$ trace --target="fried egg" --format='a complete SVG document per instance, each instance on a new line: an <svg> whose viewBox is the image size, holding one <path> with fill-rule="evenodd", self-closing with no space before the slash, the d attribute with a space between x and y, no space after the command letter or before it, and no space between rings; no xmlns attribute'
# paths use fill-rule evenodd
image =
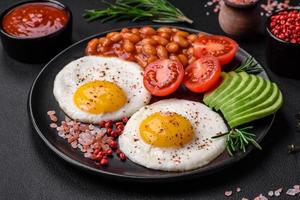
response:
<svg viewBox="0 0 300 200"><path fill-rule="evenodd" d="M98 123L104 120L116 120L130 116L150 101L151 97L150 93L144 88L143 81L143 71L139 65L135 63L122 60L118 58L112 57L85 56L69 63L57 74L54 83L53 93L61 109L70 117L75 120L88 123Z"/></svg>
<svg viewBox="0 0 300 200"><path fill-rule="evenodd" d="M201 103L192 101L175 99L166 99L144 107L135 113L129 120L126 125L123 133L119 138L119 144L120 148L131 161L148 168L167 171L183 171L190 170L204 166L213 160L225 150L225 137L213 139L211 137L220 133L224 133L228 131L227 126L220 115Z"/></svg>

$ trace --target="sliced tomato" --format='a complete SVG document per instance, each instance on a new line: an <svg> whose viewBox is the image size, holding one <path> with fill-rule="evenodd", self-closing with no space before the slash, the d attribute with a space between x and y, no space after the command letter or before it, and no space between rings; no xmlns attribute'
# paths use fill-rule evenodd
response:
<svg viewBox="0 0 300 200"><path fill-rule="evenodd" d="M202 35L195 41L193 45L194 49L194 55L196 58L200 58L202 56L208 55L212 55L218 58L222 66L230 62L234 57L238 49L238 44L233 40L227 37L223 36L213 35L214 36L206 35Z"/></svg>
<svg viewBox="0 0 300 200"><path fill-rule="evenodd" d="M183 84L190 90L197 93L205 92L213 88L218 82L221 72L221 67L220 63L218 59L212 56L203 56L189 65L185 70L185 74Z"/></svg>
<svg viewBox="0 0 300 200"><path fill-rule="evenodd" d="M180 62L167 59L163 59L165 60L158 60L147 65L145 69L143 83L144 81L144 85L149 92L153 95L158 96L166 96L172 93L177 90L181 83L183 79L184 75L184 70L183 66Z"/></svg>

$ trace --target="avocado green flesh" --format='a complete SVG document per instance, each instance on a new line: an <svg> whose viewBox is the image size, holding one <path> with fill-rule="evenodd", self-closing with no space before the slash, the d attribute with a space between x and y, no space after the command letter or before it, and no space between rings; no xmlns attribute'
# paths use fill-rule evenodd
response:
<svg viewBox="0 0 300 200"><path fill-rule="evenodd" d="M225 88L217 95L216 95L214 99L213 98L209 105L211 107L215 107L221 103L222 99L233 91L241 82L241 77L237 74L234 72L230 72L229 75L230 77L231 75L232 79L229 83L226 88Z"/></svg>
<svg viewBox="0 0 300 200"><path fill-rule="evenodd" d="M214 90L205 94L203 101L205 104L209 106L211 101L216 97L214 96L216 96L223 91L231 81L232 79L232 77L228 75L229 74L223 72L221 75L221 76L223 80L221 84Z"/></svg>
<svg viewBox="0 0 300 200"><path fill-rule="evenodd" d="M230 92L229 92L221 97L220 96L220 101L218 103L215 107L215 110L218 111L222 105L223 105L235 96L243 91L245 87L245 85L248 85L250 81L251 80L249 75L248 74L244 72L239 72L241 73L236 73L237 75L241 77L241 81L234 85Z"/></svg>
<svg viewBox="0 0 300 200"><path fill-rule="evenodd" d="M251 79L248 85L245 85L245 87L243 91L241 93L237 94L227 102L223 104L220 108L221 111L224 115L229 108L233 109L232 104L234 104L248 95L256 88L259 82L256 80L259 79L255 76L251 75L249 75L250 80Z"/></svg>
<svg viewBox="0 0 300 200"><path fill-rule="evenodd" d="M282 106L283 102L283 98L281 93L278 89L279 93L279 96L276 101L273 105L266 108L253 113L248 114L240 117L230 121L228 123L231 128L236 127L243 124L262 118L271 114L275 112Z"/></svg>
<svg viewBox="0 0 300 200"><path fill-rule="evenodd" d="M254 113L267 108L271 107L277 100L279 98L280 92L277 86L276 86L273 82L271 91L271 96L268 96L264 101L260 101L260 102L255 104L251 107L247 109L244 109L244 112L241 112L231 117L231 118L227 120L230 121L234 119L240 118L244 116L248 115L252 113Z"/></svg>
<svg viewBox="0 0 300 200"><path fill-rule="evenodd" d="M230 121L238 116L246 114L248 114L248 112L254 112L258 109L260 109L265 108L262 106L270 106L265 102L272 102L274 99L274 95L272 94L276 91L275 87L278 89L276 86L269 81L264 80L264 81L266 84L265 89L259 92L261 92L256 98L251 101L249 101L246 103L238 106L232 110L226 113L226 120Z"/></svg>

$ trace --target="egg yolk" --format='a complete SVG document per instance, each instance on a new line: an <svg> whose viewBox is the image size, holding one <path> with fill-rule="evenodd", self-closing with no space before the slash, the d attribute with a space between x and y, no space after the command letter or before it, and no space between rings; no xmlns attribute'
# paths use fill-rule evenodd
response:
<svg viewBox="0 0 300 200"><path fill-rule="evenodd" d="M112 112L119 110L127 101L126 95L123 90L119 86L114 83L107 81L94 81L81 85L76 91L74 95L74 102L77 107L83 111L93 114L98 114Z"/></svg>
<svg viewBox="0 0 300 200"><path fill-rule="evenodd" d="M158 147L177 147L182 146L188 143L193 139L194 135L194 131L192 125L189 120L182 116L176 113L170 112L163 113L161 112L157 112L147 117L141 124L140 127L140 134L142 139L147 143L153 146Z"/></svg>

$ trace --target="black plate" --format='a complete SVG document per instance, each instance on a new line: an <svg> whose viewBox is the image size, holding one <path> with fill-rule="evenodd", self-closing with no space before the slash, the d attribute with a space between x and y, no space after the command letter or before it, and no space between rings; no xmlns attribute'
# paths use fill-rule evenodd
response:
<svg viewBox="0 0 300 200"><path fill-rule="evenodd" d="M55 110L59 119L64 119L64 114L59 107L53 95L53 84L56 74L67 64L73 60L84 56L84 51L87 43L91 38L104 36L107 33L113 31L119 31L119 29L115 30L112 30L95 35L82 40L74 44L59 54L54 58L44 67L35 80L30 91L28 101L28 109L31 121L37 133L51 150L68 162L78 167L95 173L96 174L109 176L114 178L141 181L168 181L196 177L211 174L232 164L240 160L248 154L253 149L251 146L246 153L240 153L232 157L229 156L226 151L225 151L215 160L206 166L194 170L183 172L167 172L148 169L135 164L129 160L125 162L120 162L117 158L113 158L110 162L108 167L97 167L91 159L84 158L83 154L78 150L74 149L63 139L58 136L55 130L49 127L49 120L47 114L47 110ZM257 121L253 123L255 128L253 131L257 136L258 143L260 142L266 134L272 124L275 115L273 115ZM247 52L240 48L237 55L231 65L235 65L244 60L250 56ZM199 33L199 31L181 27L176 27L192 33ZM195 99L196 96L189 92L186 99ZM264 70L260 75L267 79L269 78ZM182 92L179 91L175 96L182 96ZM199 100L199 95L197 95L197 99Z"/></svg>

